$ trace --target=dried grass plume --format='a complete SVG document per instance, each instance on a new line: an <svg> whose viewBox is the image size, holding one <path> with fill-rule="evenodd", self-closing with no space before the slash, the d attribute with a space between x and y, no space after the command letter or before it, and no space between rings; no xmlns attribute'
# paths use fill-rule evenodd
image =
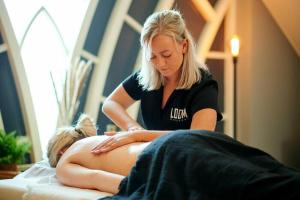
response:
<svg viewBox="0 0 300 200"><path fill-rule="evenodd" d="M92 62L90 61L87 62L78 58L70 65L70 66L67 70L65 75L65 79L63 85L63 91L62 96L63 97L59 98L57 88L53 78L52 73L50 73L53 85L55 92L57 102L59 109L59 115L57 125L57 127L67 126L71 125L74 117L78 108L80 101L80 97L82 93L83 88L90 71L91 71Z"/></svg>

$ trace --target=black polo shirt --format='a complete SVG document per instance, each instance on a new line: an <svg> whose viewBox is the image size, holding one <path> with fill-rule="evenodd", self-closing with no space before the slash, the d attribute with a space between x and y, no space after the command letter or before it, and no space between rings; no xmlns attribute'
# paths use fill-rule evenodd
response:
<svg viewBox="0 0 300 200"><path fill-rule="evenodd" d="M212 79L212 75L208 72L201 70L202 80L196 83L189 89L177 89L173 91L166 103L164 108L162 110L163 85L160 89L148 91L142 89L142 87L139 83L137 78L139 71L136 72L124 80L122 84L128 94L135 100L141 100L141 110L144 123L147 129L152 130L167 130L190 129L193 115L198 111L205 108L211 108L217 111L217 121L221 120L222 116L218 107L218 85L216 81Z"/></svg>

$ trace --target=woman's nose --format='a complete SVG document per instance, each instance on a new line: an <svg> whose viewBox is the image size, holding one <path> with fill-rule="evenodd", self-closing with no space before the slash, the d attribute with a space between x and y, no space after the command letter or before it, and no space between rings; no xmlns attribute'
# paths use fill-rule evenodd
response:
<svg viewBox="0 0 300 200"><path fill-rule="evenodd" d="M157 57L156 63L154 64L158 67L162 67L165 66L166 62L164 58L160 57Z"/></svg>

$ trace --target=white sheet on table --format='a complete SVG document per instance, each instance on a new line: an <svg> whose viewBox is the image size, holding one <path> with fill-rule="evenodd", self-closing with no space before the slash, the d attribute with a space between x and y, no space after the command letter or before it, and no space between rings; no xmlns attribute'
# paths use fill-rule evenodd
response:
<svg viewBox="0 0 300 200"><path fill-rule="evenodd" d="M37 163L24 172L21 173L14 178L6 180L2 180L0 184L0 190L5 190L5 197L3 196L4 199L9 198L10 200L12 196L17 196L12 199L37 200L35 199L52 200L60 200L64 199L65 200L71 199L77 200L96 199L101 197L110 196L111 194L103 192L97 190L83 189L72 187L68 187L63 185L57 180L54 168L51 168L47 160L42 161ZM17 191L19 192L18 196L15 195ZM0 196L0 200L3 198ZM22 190L21 192L20 187Z"/></svg>

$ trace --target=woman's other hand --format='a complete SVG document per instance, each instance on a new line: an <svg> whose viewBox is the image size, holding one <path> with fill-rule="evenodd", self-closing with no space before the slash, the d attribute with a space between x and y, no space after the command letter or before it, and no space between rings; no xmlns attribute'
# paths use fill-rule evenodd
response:
<svg viewBox="0 0 300 200"><path fill-rule="evenodd" d="M100 143L92 149L91 153L98 154L108 152L114 149L127 144L137 142L134 132L130 131L123 131L121 132L105 132L105 135L109 136L107 139Z"/></svg>

